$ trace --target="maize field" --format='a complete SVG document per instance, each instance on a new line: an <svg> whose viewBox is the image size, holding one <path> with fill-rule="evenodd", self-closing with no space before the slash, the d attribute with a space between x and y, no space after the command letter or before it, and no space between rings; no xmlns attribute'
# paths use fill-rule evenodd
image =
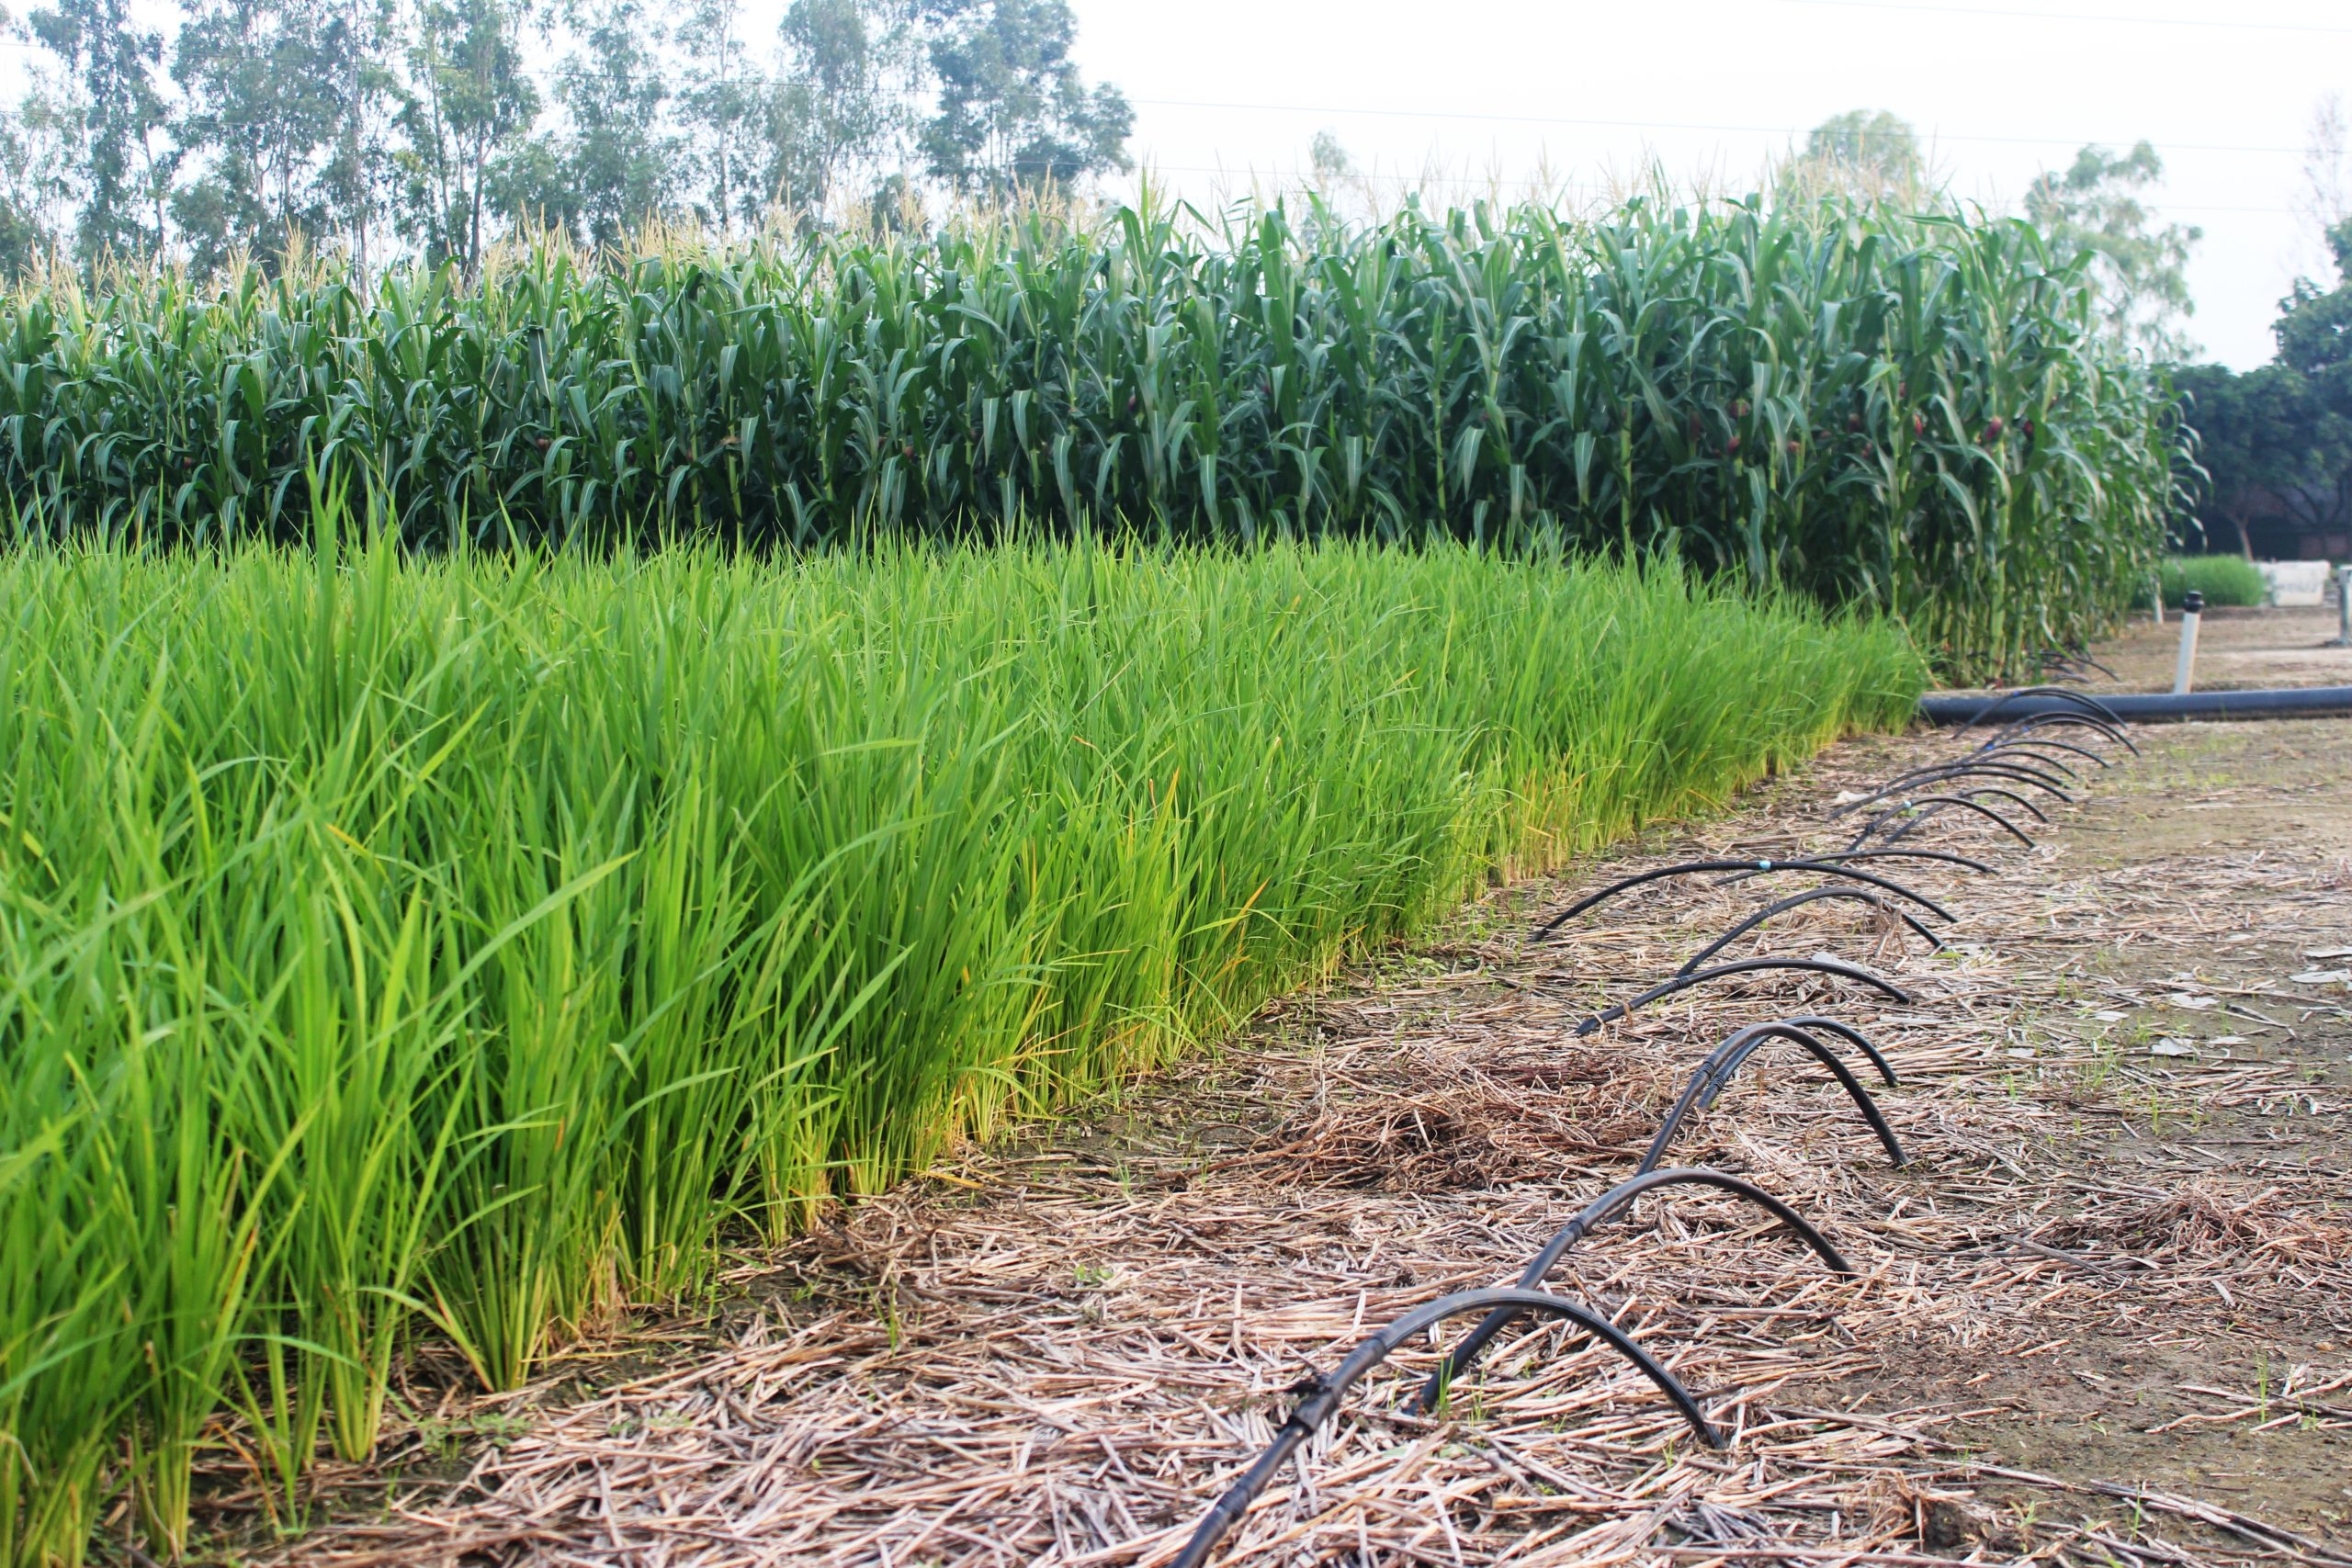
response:
<svg viewBox="0 0 2352 1568"><path fill-rule="evenodd" d="M1148 208L1099 219L982 220L923 237L820 234L727 252L682 242L604 267L547 247L518 251L473 285L447 271L396 275L368 293L333 273L242 274L203 288L169 275L36 280L0 300L0 489L18 536L174 544L304 539L317 477L368 491L412 545L635 544L702 536L803 547L885 534L942 538L1033 531L1187 541L1456 539L1492 546L1656 555L1894 615L1950 673L2018 670L2047 646L2073 646L2148 595L2185 441L2162 379L2095 335L2092 286L2022 224L1855 208L1642 201L1588 222L1530 206L1345 224L1272 208L1210 221Z"/></svg>

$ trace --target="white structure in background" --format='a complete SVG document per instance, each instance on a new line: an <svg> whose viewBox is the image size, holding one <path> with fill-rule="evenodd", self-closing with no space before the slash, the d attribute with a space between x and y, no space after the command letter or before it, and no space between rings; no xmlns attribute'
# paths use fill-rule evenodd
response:
<svg viewBox="0 0 2352 1568"><path fill-rule="evenodd" d="M2287 607L2316 607L2323 604L2332 570L2330 564L2324 560L2264 561L2257 565L2269 584L2268 600L2271 604Z"/></svg>

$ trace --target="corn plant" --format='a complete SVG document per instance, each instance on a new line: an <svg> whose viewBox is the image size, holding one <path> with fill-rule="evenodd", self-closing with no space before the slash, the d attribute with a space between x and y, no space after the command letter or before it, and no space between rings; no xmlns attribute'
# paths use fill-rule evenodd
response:
<svg viewBox="0 0 2352 1568"><path fill-rule="evenodd" d="M171 275L28 283L0 303L0 485L23 534L164 543L306 539L312 470L372 487L413 545L647 541L700 536L807 546L888 532L937 538L1031 526L1185 540L1440 539L1655 554L1894 614L1950 671L1979 674L2088 636L2144 593L2175 500L2176 429L2160 379L2101 346L2090 284L2022 224L1845 206L1668 205L1645 197L1600 220L1572 223L1540 207L1397 215L1358 228L1272 208L1220 220L1148 207L1077 223L1036 213L920 236L820 234L723 252L678 241L600 266L556 248L519 251L471 288L446 270L395 275L366 299L347 276L237 275L202 288Z"/></svg>

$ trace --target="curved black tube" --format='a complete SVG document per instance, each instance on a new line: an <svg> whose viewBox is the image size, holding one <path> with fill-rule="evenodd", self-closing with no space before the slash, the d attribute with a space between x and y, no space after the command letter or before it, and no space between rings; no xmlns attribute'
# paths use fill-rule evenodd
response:
<svg viewBox="0 0 2352 1568"><path fill-rule="evenodd" d="M1793 1028L1834 1033L1854 1044L1874 1066L1884 1084L1893 1088L1899 1083L1892 1066L1866 1034L1841 1021L1823 1015L1804 1015L1777 1021ZM1702 1103L1701 1109L1707 1109L1713 1102L1712 1098Z"/></svg>
<svg viewBox="0 0 2352 1568"><path fill-rule="evenodd" d="M2067 782L2079 782L2079 776L2070 769L2037 757L2030 762L1995 753L1971 752L1945 761L1923 765L1884 781L1887 787L1955 773L1999 773L2011 775L2020 782L2031 780L2054 790L2065 787L2058 777L2042 772L2040 764L2064 772Z"/></svg>
<svg viewBox="0 0 2352 1568"><path fill-rule="evenodd" d="M2035 803L2013 791L1999 786L1981 785L1952 791L1949 796L1921 796L1921 800L1936 798L1955 798L1967 801L1975 801L1989 795L2014 803L2040 823L2047 824L2050 820L2046 813ZM1888 819L1913 809L1915 802L1902 801L1873 813L1866 821L1868 826L1856 841L1860 841Z"/></svg>
<svg viewBox="0 0 2352 1568"><path fill-rule="evenodd" d="M1906 835L1937 811L1955 807L1973 811L1990 819L2018 839L2029 848L2036 847L2034 840L1998 812L1965 795L1933 795L1916 798L1870 818L1853 842L1860 845L1889 820L1922 807L1932 807L1929 811L1919 812L1907 823L1889 835L1889 842Z"/></svg>
<svg viewBox="0 0 2352 1568"><path fill-rule="evenodd" d="M1838 1055L1812 1034L1792 1023L1776 1021L1748 1026L1727 1038L1700 1066L1667 1117L1637 1168L1637 1174L1656 1168L1690 1109L1712 1103L1741 1065L1771 1038L1786 1039L1805 1048L1829 1070L1852 1099L1898 1168L1908 1162L1897 1138L1871 1097Z"/></svg>
<svg viewBox="0 0 2352 1568"><path fill-rule="evenodd" d="M1844 805L1827 814L1830 820L1915 787L1951 782L1956 779L1988 776L2030 784L2045 791L2061 801L2072 804L2075 798L2064 790L2014 764L1985 763L1968 766L1953 766L1911 774L1894 781L1874 793Z"/></svg>
<svg viewBox="0 0 2352 1568"><path fill-rule="evenodd" d="M2123 723L2121 716L2112 708L2098 700L2061 686L2030 686L2016 688L1990 700L1962 726L1963 732L2020 699L2040 697L2078 705L2087 711L2119 727Z"/></svg>
<svg viewBox="0 0 2352 1568"><path fill-rule="evenodd" d="M2028 798L2006 788L1989 785L1982 785L1956 792L1964 799L1977 801L1988 795L2011 802L2027 812L2039 823L2047 824L2051 820L2041 807Z"/></svg>
<svg viewBox="0 0 2352 1568"><path fill-rule="evenodd" d="M1947 852L1882 848L1860 850L1851 849L1807 857L1809 862L1826 865L1840 863L1848 861L1878 858L1909 858L1931 860L1954 864L1981 874L1990 874L1993 868L1980 861ZM1764 874L1752 868L1716 880L1712 886L1721 887L1742 882Z"/></svg>
<svg viewBox="0 0 2352 1568"><path fill-rule="evenodd" d="M1578 1037L1590 1035L1605 1023L1623 1018L1641 1006L1686 988L1736 974L1768 969L1796 969L1835 976L1871 986L1894 999L1908 1004L1912 999L1909 994L1891 982L1865 969L1827 959L1751 958L1672 978L1626 1001L1611 1007L1579 1022L1572 1032Z"/></svg>
<svg viewBox="0 0 2352 1568"><path fill-rule="evenodd" d="M2030 749L2038 744L2030 740L2011 739L1964 754L1962 761L1996 762L2021 765L2019 758L2035 766L2053 770L2071 784L2081 784L2083 775L2065 761Z"/></svg>
<svg viewBox="0 0 2352 1568"><path fill-rule="evenodd" d="M1669 1185L1698 1184L1715 1187L1763 1207L1822 1258L1833 1272L1851 1276L1857 1271L1819 1231L1785 1202L1747 1180L1709 1168L1678 1168L1650 1170L1628 1179L1589 1204L1564 1226L1531 1262L1517 1281L1520 1289L1539 1289L1560 1258L1596 1226L1654 1189ZM1423 1413L1434 1408L1449 1385L1466 1372L1485 1347L1521 1314L1516 1308L1498 1307L1472 1330L1425 1383L1416 1404Z"/></svg>
<svg viewBox="0 0 2352 1568"><path fill-rule="evenodd" d="M1701 1096L1695 1108L1702 1111L1711 1110L1746 1060L1772 1038L1786 1038L1790 1030L1808 1032L1828 1021L1817 1018L1777 1021L1780 1027L1760 1032L1736 1051L1732 1051L1718 1067L1713 1082ZM1877 1068L1886 1087L1895 1087L1898 1082L1891 1066L1873 1045L1856 1037L1864 1054Z"/></svg>
<svg viewBox="0 0 2352 1568"><path fill-rule="evenodd" d="M1984 776L2000 778L2007 782L2030 784L2070 803L2073 799L2059 780L2027 764L2007 759L1967 759L1917 768L1885 780L1872 795L1841 805L1829 814L1832 818L1846 814L1873 800L1914 785L1941 782L1957 777Z"/></svg>
<svg viewBox="0 0 2352 1568"><path fill-rule="evenodd" d="M1894 894L1932 911L1949 922L1955 919L1948 909L1895 881L1837 863L1838 860L1855 857L1846 856L1774 862L1768 859L1693 861L1648 871L1613 883L1583 898L1542 925L1529 937L1531 942L1541 941L1569 919L1631 888L1668 877L1720 871L1762 874L1782 871L1807 870L1859 881Z"/></svg>
<svg viewBox="0 0 2352 1568"><path fill-rule="evenodd" d="M2115 764L2104 756L2088 748L2052 739L2022 736L1992 740L1978 748L1973 754L1983 756L2008 750L2025 750L2028 754L2059 766L2054 759L2043 757L2041 749L2062 750L2089 760L2102 769L2111 769Z"/></svg>
<svg viewBox="0 0 2352 1568"><path fill-rule="evenodd" d="M2052 649L2045 650L2042 657L2045 664L2055 664L2086 666L2107 675L2111 680L2118 679L2113 671L2086 651L2068 651Z"/></svg>
<svg viewBox="0 0 2352 1568"><path fill-rule="evenodd" d="M1679 1381L1608 1319L1570 1299L1532 1290L1508 1287L1457 1292L1417 1307L1361 1343L1331 1375L1317 1375L1302 1389L1304 1394L1270 1445L1243 1475L1210 1509L1173 1563L1175 1568L1200 1568L1227 1530L1238 1520L1287 1459L1328 1419L1351 1387L1400 1346L1438 1322L1468 1312L1501 1307L1566 1317L1628 1359L1663 1393L1707 1447L1722 1449L1724 1441Z"/></svg>
<svg viewBox="0 0 2352 1568"><path fill-rule="evenodd" d="M1898 909L1870 889L1831 886L1813 889L1776 901L1732 927L1675 971L1678 976L1689 975L1729 943L1778 913L1820 899L1839 898L1861 901L1903 920L1930 943L1932 949L1940 950L1943 944L1939 937L1908 913Z"/></svg>
<svg viewBox="0 0 2352 1568"><path fill-rule="evenodd" d="M2056 710L2030 714L2006 726L1994 736L1995 740L2043 728L2064 728L2083 729L2117 742L2135 755L2139 755L2139 749L2121 729L2077 712Z"/></svg>

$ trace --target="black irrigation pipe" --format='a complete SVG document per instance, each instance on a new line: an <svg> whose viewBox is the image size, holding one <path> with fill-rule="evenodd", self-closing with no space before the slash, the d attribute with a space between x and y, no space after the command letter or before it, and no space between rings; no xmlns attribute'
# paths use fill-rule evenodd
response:
<svg viewBox="0 0 2352 1568"><path fill-rule="evenodd" d="M2039 788L2063 800L2073 800L2059 779L2030 764L2001 757L1980 759L1973 756L1914 769L1884 780L1875 795L1844 805L1828 814L1833 820L1874 798L1896 792L1907 785L1970 776L1994 777Z"/></svg>
<svg viewBox="0 0 2352 1568"><path fill-rule="evenodd" d="M1894 820L1908 813L1916 813L1920 806L1931 802L1949 804L1976 802L1987 795L2016 803L2039 822L2046 825L2049 820L2046 813L2028 798L1998 786L1980 785L1971 788L1939 792L1896 802L1871 814L1853 841L1857 845L1862 844Z"/></svg>
<svg viewBox="0 0 2352 1568"><path fill-rule="evenodd" d="M1996 739L1978 748L1973 755L1988 756L2000 752L2020 750L2039 760L2060 765L2056 760L2043 756L2043 749L2061 750L2091 761L2103 770L2110 769L2115 765L2110 760L2088 748L2048 738L2019 737L2015 739Z"/></svg>
<svg viewBox="0 0 2352 1568"><path fill-rule="evenodd" d="M1639 1007L1687 988L1736 974L1770 969L1796 969L1834 976L1871 986L1894 1000L1908 1004L1913 999L1906 991L1871 971L1833 960L1764 957L1741 960L1686 975L1678 976L1623 1003L1614 1004L1579 1022L1572 1032L1576 1037L1589 1036L1605 1023L1624 1018Z"/></svg>
<svg viewBox="0 0 2352 1568"><path fill-rule="evenodd" d="M1956 865L1980 874L1991 874L1994 868L1970 857L1946 852L1912 849L1894 849L1879 848L1838 852L1807 857L1810 863L1828 865L1853 860L1878 858L1909 858L1931 860ZM1721 878L1711 886L1721 887L1746 881L1764 873L1752 866L1736 874Z"/></svg>
<svg viewBox="0 0 2352 1568"><path fill-rule="evenodd" d="M2320 687L2203 691L2182 694L2154 693L2118 694L2110 698L2107 716L2116 722L2207 719L2224 720L2300 716L2327 716L2352 714L2352 684ZM1921 699L1917 715L1930 723L1958 723L1976 699L1933 694ZM2059 710L2037 705L2027 711L2037 714Z"/></svg>
<svg viewBox="0 0 2352 1568"><path fill-rule="evenodd" d="M1874 793L1845 804L1829 813L1830 821L1914 787L1976 777L1995 777L2040 788L2059 800L2072 805L2075 797L2062 788L2041 781L2040 777L2014 765L1987 763L1928 771L1894 780Z"/></svg>
<svg viewBox="0 0 2352 1568"><path fill-rule="evenodd" d="M2047 787L2063 789L2067 783L2080 783L2081 775L2063 763L2031 754L2022 757L2009 753L2010 749L2006 743L2000 750L1970 751L1939 762L1926 764L1890 778L1886 783L1893 784L1954 771L2004 771L2018 777L2021 782L2030 778Z"/></svg>
<svg viewBox="0 0 2352 1568"><path fill-rule="evenodd" d="M1747 1026L1722 1042L1698 1068L1654 1138L1635 1174L1581 1210L1529 1264L1517 1286L1454 1292L1410 1311L1357 1346L1332 1374L1315 1373L1294 1390L1303 1395L1268 1447L1207 1513L1173 1562L1175 1568L1202 1568L1218 1542L1362 1378L1417 1335L1453 1316L1484 1309L1486 1315L1419 1392L1418 1408L1430 1410L1493 1338L1529 1312L1566 1318L1628 1359L1667 1397L1705 1445L1721 1449L1724 1441L1679 1381L1606 1317L1574 1301L1538 1289L1563 1255L1594 1227L1657 1187L1683 1184L1713 1185L1766 1208L1838 1274L1855 1273L1848 1260L1797 1211L1749 1181L1705 1168L1657 1168L1690 1110L1711 1108L1746 1060L1775 1038L1797 1043L1817 1057L1854 1100L1898 1168L1907 1160L1894 1132L1852 1071L1810 1030L1836 1032L1865 1053L1889 1086L1897 1081L1891 1065L1862 1032L1829 1018L1811 1015ZM1865 984L1906 1005L1913 999L1902 987L1865 969L1826 959L1751 958L1701 970L1697 965L1777 913L1825 898L1855 898L1897 917L1939 949L1943 943L1920 920L1864 888L1833 886L1812 889L1775 902L1734 926L1664 983L1577 1024L1578 1037L1666 995L1733 975L1777 968L1826 974ZM1719 871L1735 873L1717 886L1778 871L1804 870L1860 882L1912 901L1951 922L1951 912L1910 888L1844 863L1871 857L1930 858L1987 874L1992 868L1967 857L1939 852L1853 847L1840 852L1786 862L1715 860L1681 863L1633 875L1587 897L1538 929L1534 941L1620 892L1667 877ZM2032 715L1996 735L1979 752L2020 750L2075 779L2074 770L2007 738L2014 732L2060 721L2095 729L2138 753L2129 738L2091 718L2065 712ZM2022 764L1981 762L1920 769L1855 806L1883 798L1908 782L2014 772L2065 800L2073 798ZM1871 818L1856 845L1898 813L1959 806L1985 815L2032 844L2013 824L1967 795L1939 795L1910 802ZM2111 709L2060 687L2036 687L2013 692L1981 709L1966 728L2020 696L2072 698L2112 720ZM1970 793L2009 797L2045 821L2038 807L2012 791L1986 785ZM2054 740L2049 743L2110 765L2096 753ZM1894 837L1918 826L1917 814Z"/></svg>
<svg viewBox="0 0 2352 1568"><path fill-rule="evenodd" d="M1894 880L1837 863L1854 855L1776 861L1767 859L1695 861L1662 867L1624 878L1586 897L1538 928L1528 940L1539 942L1570 919L1617 895L1650 882L1674 876L1724 871L1761 874L1787 871L1812 871L1858 881L1896 895L1927 908L1949 922L1956 919L1945 908Z"/></svg>
<svg viewBox="0 0 2352 1568"><path fill-rule="evenodd" d="M2047 825L2050 819L2046 812L2030 799L2007 789L1990 785L1980 785L1975 787L1951 792L1962 800L1976 802L1989 796L2013 803L2041 824ZM1897 833L1890 838L1899 838L1903 834Z"/></svg>
<svg viewBox="0 0 2352 1568"><path fill-rule="evenodd" d="M2119 743L2137 756L2139 749L2121 729L2079 713L2064 710L2050 710L2029 715L2004 727L1980 750L1984 750L2008 738L2049 728L2068 728L2084 729ZM1928 716L1923 706L1922 716Z"/></svg>
<svg viewBox="0 0 2352 1568"><path fill-rule="evenodd" d="M1658 1130L1637 1169L1637 1174L1656 1168L1690 1110L1711 1106L1741 1066L1770 1039L1784 1039L1804 1047L1828 1069L1854 1101L1898 1168L1908 1163L1898 1139L1870 1095L1834 1051L1792 1021L1752 1024L1724 1040L1700 1066ZM1892 1085L1894 1074L1874 1050L1871 1055Z"/></svg>
<svg viewBox="0 0 2352 1568"><path fill-rule="evenodd" d="M1790 1205L1747 1180L1710 1168L1677 1168L1644 1171L1616 1186L1584 1208L1560 1230L1527 1267L1517 1282L1521 1290L1539 1290L1560 1258L1598 1225L1655 1189L1674 1185L1695 1184L1716 1187L1764 1208L1824 1260L1831 1271L1850 1277L1858 1272L1826 1238ZM1497 1307L1477 1325L1424 1384L1416 1404L1424 1414L1436 1408L1450 1386L1468 1371L1485 1347L1521 1314L1516 1307Z"/></svg>
<svg viewBox="0 0 2352 1568"><path fill-rule="evenodd" d="M2029 750L2036 743L2027 740L2009 740L1990 748L1982 748L1955 760L1955 764L1967 763L1997 763L2014 766L2052 769L2071 784L2081 784L2083 776L2075 767L2059 759L2043 755L2038 750Z"/></svg>
<svg viewBox="0 0 2352 1568"><path fill-rule="evenodd" d="M1917 797L1871 819L1852 842L1860 846L1885 822L1905 812L1915 813L1912 820L1887 836L1890 843L1906 835L1929 818L1945 809L1957 807L1972 811L1995 822L2030 848L2037 847L2034 840L2000 813L1964 795L1935 795Z"/></svg>
<svg viewBox="0 0 2352 1568"><path fill-rule="evenodd" d="M1940 950L1944 944L1937 935L1909 913L1900 909L1873 891L1857 887L1830 886L1812 889L1778 900L1730 928L1676 971L1677 977L1686 976L1725 946L1777 914L1813 901L1835 898L1859 900L1902 920L1928 941L1933 950Z"/></svg>
<svg viewBox="0 0 2352 1568"><path fill-rule="evenodd" d="M1975 713L1962 725L1962 731L1969 729L2021 699L2038 697L2050 699L2053 703L2072 704L2120 728L2125 720L2115 709L2098 700L2064 687L2037 685L2013 689L1982 703ZM1939 699L1922 698L1922 712L1929 702Z"/></svg>
<svg viewBox="0 0 2352 1568"><path fill-rule="evenodd" d="M1466 1313L1504 1308L1566 1318L1632 1362L1669 1401L1707 1447L1720 1449L1725 1444L1684 1385L1613 1323L1577 1301L1531 1289L1507 1287L1455 1292L1411 1310L1358 1345L1332 1374L1316 1374L1298 1389L1303 1396L1266 1450L1236 1483L1212 1506L1174 1562L1173 1568L1200 1568L1225 1533L1239 1519L1285 1461L1333 1413L1351 1388L1402 1345L1442 1320Z"/></svg>

